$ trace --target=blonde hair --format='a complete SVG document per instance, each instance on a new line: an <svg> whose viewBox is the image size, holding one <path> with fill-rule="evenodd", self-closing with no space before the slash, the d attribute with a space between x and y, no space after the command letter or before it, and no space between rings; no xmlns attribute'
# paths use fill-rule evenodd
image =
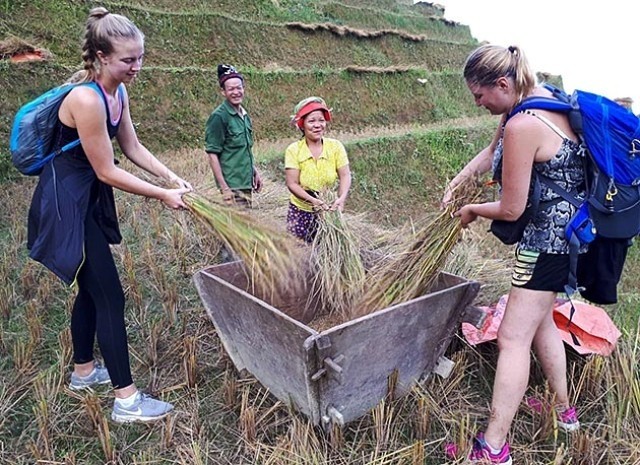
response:
<svg viewBox="0 0 640 465"><path fill-rule="evenodd" d="M100 7L96 7L91 10L86 23L84 39L82 45L82 57L84 64L84 69L76 73L70 78L68 82L78 83L91 81L95 79L99 73L99 63L97 57L97 52L100 51L107 55L111 54L114 50L113 42L122 39L139 39L144 40L144 34L127 17L117 14L110 13L106 8Z"/></svg>
<svg viewBox="0 0 640 465"><path fill-rule="evenodd" d="M513 79L517 96L519 101L531 93L536 84L536 77L521 49L516 46L505 47L487 44L479 47L470 54L465 63L463 75L466 81L472 84L483 86L494 86L500 77L507 77Z"/></svg>

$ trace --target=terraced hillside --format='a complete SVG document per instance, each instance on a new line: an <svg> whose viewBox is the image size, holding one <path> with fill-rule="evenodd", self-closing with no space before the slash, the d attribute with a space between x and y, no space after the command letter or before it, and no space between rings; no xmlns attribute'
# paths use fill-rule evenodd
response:
<svg viewBox="0 0 640 465"><path fill-rule="evenodd" d="M46 63L14 64L0 60L0 77L10 91L0 104L0 154L6 159L6 141L11 117L20 104L66 79L78 66L79 45L84 20L90 7L101 4L131 17L146 34L146 64L139 80L130 92L136 103L132 110L141 137L155 151L201 145L204 122L211 110L219 101L215 78L215 65L220 62L235 63L248 77L247 105L253 117L257 140L271 140L293 136L287 119L294 104L307 95L322 95L328 99L336 114L333 128L337 131L356 131L399 124L427 124L452 118L479 114L464 88L459 69L466 55L476 44L467 27L442 19L441 10L434 6L417 8L393 2L227 1L208 2L195 0L176 2L135 0L129 3L114 2L36 0L5 3L0 26L0 37L16 37L53 52L54 58Z"/></svg>

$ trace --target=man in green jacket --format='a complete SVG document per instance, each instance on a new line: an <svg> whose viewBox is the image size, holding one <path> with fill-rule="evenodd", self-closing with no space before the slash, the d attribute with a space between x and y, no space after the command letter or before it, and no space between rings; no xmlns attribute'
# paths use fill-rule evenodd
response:
<svg viewBox="0 0 640 465"><path fill-rule="evenodd" d="M246 111L241 105L244 98L244 78L233 66L221 64L217 67L218 81L225 101L214 110L207 121L205 135L206 149L216 182L222 193L224 202L231 205L242 205L250 208L252 192L261 190L262 180L255 166L252 150L253 140L251 119Z"/></svg>

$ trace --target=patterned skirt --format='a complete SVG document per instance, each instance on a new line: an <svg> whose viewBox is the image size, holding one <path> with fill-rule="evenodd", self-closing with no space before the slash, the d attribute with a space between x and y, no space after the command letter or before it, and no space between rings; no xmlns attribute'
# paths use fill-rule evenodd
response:
<svg viewBox="0 0 640 465"><path fill-rule="evenodd" d="M290 202L287 217L287 231L296 237L308 243L312 243L317 233L318 226L317 219L317 213L313 212L308 212L300 209L291 203Z"/></svg>

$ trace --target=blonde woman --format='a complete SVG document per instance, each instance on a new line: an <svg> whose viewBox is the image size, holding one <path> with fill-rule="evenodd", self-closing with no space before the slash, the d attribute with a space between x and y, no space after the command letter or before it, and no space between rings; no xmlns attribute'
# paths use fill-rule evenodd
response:
<svg viewBox="0 0 640 465"><path fill-rule="evenodd" d="M517 262L513 272L508 302L498 336L499 354L488 426L476 436L469 459L473 463L511 464L512 460L507 439L509 429L527 388L530 365L530 351L533 347L554 394L559 428L569 431L577 430L579 425L575 408L569 404L565 348L553 320L552 311L557 292L563 292L569 271L569 245L564 236L564 229L576 208L543 185L540 194L541 207L528 222L516 250ZM565 114L539 110L518 113L507 120L507 116L521 100L534 96L552 97L550 92L536 84L535 77L521 49L515 46L483 45L471 53L465 62L464 77L477 105L486 108L491 114L503 116L491 144L481 151L452 181L443 200L447 202L454 187L464 179L493 169L494 176L501 184L501 198L493 202L466 205L456 213L465 228L479 216L494 220L516 221L526 208L533 170L559 184L562 188L584 193L584 178L579 155L581 148Z"/></svg>
<svg viewBox="0 0 640 465"><path fill-rule="evenodd" d="M77 283L78 289L71 316L74 367L70 384L70 389L84 389L111 382L116 397L111 418L117 422L152 421L164 417L174 409L171 404L150 397L138 391L131 377L124 312L125 297L109 246L121 241L114 201L113 188L159 200L172 209L185 208L181 196L192 188L156 158L139 142L132 123L126 86L132 82L140 72L144 55L144 36L130 20L123 16L109 13L105 8L93 8L88 18L83 46L84 71L77 73L71 80L77 83L95 83L75 87L64 99L58 112L59 123L55 138L57 148L79 138L80 145L56 157L44 167L33 197L28 219L28 245L31 257L42 263L68 284ZM113 138L117 141L123 153L139 167L178 186L175 190L158 187L135 176L117 165L114 159ZM106 368L94 360L94 345L96 337Z"/></svg>

